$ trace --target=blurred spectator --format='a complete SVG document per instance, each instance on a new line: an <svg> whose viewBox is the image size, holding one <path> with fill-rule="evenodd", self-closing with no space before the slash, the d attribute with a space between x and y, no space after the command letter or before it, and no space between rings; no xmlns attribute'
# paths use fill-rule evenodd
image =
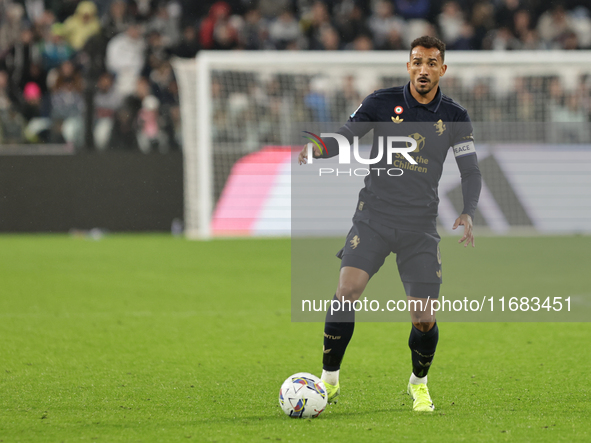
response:
<svg viewBox="0 0 591 443"><path fill-rule="evenodd" d="M133 22L125 32L117 35L107 43L106 54L106 66L116 76L116 87L119 93L124 96L131 93L134 89L139 75L144 65L144 59L146 47L146 43L142 37L142 30L139 24Z"/></svg>
<svg viewBox="0 0 591 443"><path fill-rule="evenodd" d="M148 21L147 28L148 33L155 32L162 36L162 42L163 46L168 48L176 45L180 41L179 22L178 17L173 17L169 14L168 5L165 3L160 3L153 18Z"/></svg>
<svg viewBox="0 0 591 443"><path fill-rule="evenodd" d="M320 1L315 1L309 13L301 19L301 25L304 31L304 34L308 41L308 49L315 50L323 49L321 34L323 29L327 27L332 26L326 5Z"/></svg>
<svg viewBox="0 0 591 443"><path fill-rule="evenodd" d="M21 108L21 112L27 124L24 133L26 140L32 143L48 142L50 139L51 119L49 118L47 110L48 106L43 106L43 100L41 88L35 83L32 82L25 85L23 93L24 102Z"/></svg>
<svg viewBox="0 0 591 443"><path fill-rule="evenodd" d="M285 9L269 26L269 37L273 46L277 49L286 49L290 43L297 42L301 37L301 33L300 26L293 13L289 9Z"/></svg>
<svg viewBox="0 0 591 443"><path fill-rule="evenodd" d="M94 35L99 33L101 29L99 20L97 16L97 6L91 1L81 1L78 5L74 14L65 21L62 31L64 37L75 50L81 49L89 38Z"/></svg>
<svg viewBox="0 0 591 443"><path fill-rule="evenodd" d="M493 31L487 36L487 41L484 46L488 49L497 50L509 50L518 49L521 47L521 43L514 35L509 28L504 27Z"/></svg>
<svg viewBox="0 0 591 443"><path fill-rule="evenodd" d="M321 49L326 50L340 50L341 48L340 41L340 37L338 33L334 27L330 26L326 26L322 28L320 35L320 39Z"/></svg>
<svg viewBox="0 0 591 443"><path fill-rule="evenodd" d="M94 99L94 116L95 120L93 129L95 147L100 150L104 150L108 148L108 144L110 140L113 126L115 113L121 104L122 100L121 96L114 86L113 76L109 73L103 73L99 78L97 84L97 90Z"/></svg>
<svg viewBox="0 0 591 443"><path fill-rule="evenodd" d="M115 113L115 117L109 145L109 149L120 150L135 150L139 149L137 136L138 126L138 114L142 106L142 102L147 96L151 95L151 90L149 82L146 78L140 77L138 79L133 93L124 98L122 104Z"/></svg>
<svg viewBox="0 0 591 443"><path fill-rule="evenodd" d="M513 32L515 36L523 42L531 29L532 29L531 22L531 15L527 10L523 9L518 9L513 16Z"/></svg>
<svg viewBox="0 0 591 443"><path fill-rule="evenodd" d="M573 31L567 31L566 33L562 34L558 40L562 49L567 50L572 50L581 49L578 38L577 34Z"/></svg>
<svg viewBox="0 0 591 443"><path fill-rule="evenodd" d="M308 92L305 96L304 102L312 118L311 121L324 122L332 122L329 103L326 92L328 88L328 79L319 77L311 80Z"/></svg>
<svg viewBox="0 0 591 443"><path fill-rule="evenodd" d="M72 144L77 148L82 147L84 134L83 131L84 102L82 94L83 82L80 74L76 71L74 66L70 61L66 61L60 66L56 81L51 90L50 96L51 104L51 117L53 121L53 139L57 142L64 141Z"/></svg>
<svg viewBox="0 0 591 443"><path fill-rule="evenodd" d="M138 145L141 151L145 153L149 153L153 150L158 150L164 153L168 148L168 144L166 135L161 129L159 110L160 102L155 96L149 95L142 100L142 106L139 111L138 120L138 131L137 135Z"/></svg>
<svg viewBox="0 0 591 443"><path fill-rule="evenodd" d="M24 5L26 12L28 18L31 23L34 23L41 19L43 16L45 8L45 0L25 0Z"/></svg>
<svg viewBox="0 0 591 443"><path fill-rule="evenodd" d="M258 0L258 8L260 12L264 18L269 19L279 16L279 15L294 3L290 0Z"/></svg>
<svg viewBox="0 0 591 443"><path fill-rule="evenodd" d="M401 35L405 32L406 23L401 18L394 15L393 3L391 1L381 0L376 5L374 14L369 18L368 23L370 29L373 35L373 40L377 48L380 49L385 48L393 35Z"/></svg>
<svg viewBox="0 0 591 443"><path fill-rule="evenodd" d="M455 1L448 1L443 5L442 10L437 19L438 26L441 31L441 37L449 49L455 49L456 44L463 36L465 22L463 14L457 2Z"/></svg>
<svg viewBox="0 0 591 443"><path fill-rule="evenodd" d="M342 12L337 17L336 24L344 44L349 44L360 35L370 35L371 31L366 23L366 18L363 9L358 3L354 3L350 6L350 10L344 6L348 3L343 2Z"/></svg>
<svg viewBox="0 0 591 443"><path fill-rule="evenodd" d="M110 4L109 11L102 19L102 26L103 32L111 38L113 36L126 31L133 19L128 10L127 3L122 0L115 0Z"/></svg>
<svg viewBox="0 0 591 443"><path fill-rule="evenodd" d="M520 0L500 0L500 4L497 8L496 12L495 17L496 26L500 28L511 28L514 23L514 15L518 10L520 6Z"/></svg>
<svg viewBox="0 0 591 443"><path fill-rule="evenodd" d="M342 90L337 92L334 97L335 109L339 109L340 115L336 117L336 121L347 121L351 113L358 107L361 102L362 98L357 90L355 86L355 77L352 75L348 75L343 80Z"/></svg>
<svg viewBox="0 0 591 443"><path fill-rule="evenodd" d="M4 54L3 65L10 75L11 83L16 86L21 90L30 79L31 75L31 66L34 64L40 64L41 60L41 55L38 47L33 40L33 31L29 28L23 28L18 39L13 44Z"/></svg>
<svg viewBox="0 0 591 443"><path fill-rule="evenodd" d="M217 22L214 29L213 38L213 45L212 49L223 50L230 50L239 48L238 34L237 27L233 25L229 19L222 19Z"/></svg>
<svg viewBox="0 0 591 443"><path fill-rule="evenodd" d="M405 19L427 19L430 12L431 4L431 0L394 0L395 7L398 14L400 15Z"/></svg>
<svg viewBox="0 0 591 443"><path fill-rule="evenodd" d="M268 49L270 45L266 42L269 42L267 26L265 21L262 17L258 8L252 8L245 13L243 25L239 31L239 37L240 47L247 50Z"/></svg>
<svg viewBox="0 0 591 443"><path fill-rule="evenodd" d="M474 34L471 45L473 49L479 50L484 48L483 43L489 31L493 29L494 25L494 8L492 4L483 2L479 2L474 5L472 15L471 23L474 28Z"/></svg>
<svg viewBox="0 0 591 443"><path fill-rule="evenodd" d="M17 103L16 98L11 92L9 77L7 71L0 71L0 142L5 144L12 143L21 143L23 140L23 134L25 121L21 115L17 112Z"/></svg>
<svg viewBox="0 0 591 443"><path fill-rule="evenodd" d="M402 37L402 33L398 32L396 29L392 29L387 36L387 38L383 46L377 49L392 50L406 50L407 48L404 41Z"/></svg>
<svg viewBox="0 0 591 443"><path fill-rule="evenodd" d="M230 6L225 1L218 1L212 5L207 16L202 20L200 27L200 45L205 49L213 49L215 44L214 35L215 28L218 22L227 20L231 12Z"/></svg>
<svg viewBox="0 0 591 443"><path fill-rule="evenodd" d="M352 43L352 48L353 50L362 51L368 51L374 49L372 39L367 35L358 35Z"/></svg>
<svg viewBox="0 0 591 443"><path fill-rule="evenodd" d="M171 50L172 55L179 57L186 58L191 58L196 55L200 48L197 35L197 31L195 27L191 25L187 25L183 30L182 38L179 44Z"/></svg>
<svg viewBox="0 0 591 443"><path fill-rule="evenodd" d="M41 43L41 52L43 67L46 72L61 65L65 61L71 59L74 54L74 50L63 38L63 24L55 23L50 30L49 38Z"/></svg>
<svg viewBox="0 0 591 443"><path fill-rule="evenodd" d="M2 17L0 17L0 53L2 53L5 49L10 47L16 43L20 36L24 26L23 19L25 12L23 5L16 3L6 5L6 14Z"/></svg>
<svg viewBox="0 0 591 443"><path fill-rule="evenodd" d="M169 55L164 45L164 41L161 35L158 31L151 31L146 39L147 43L147 46L145 54L145 60L141 75L144 77L149 77L153 70L158 69L164 61L168 59Z"/></svg>
<svg viewBox="0 0 591 443"><path fill-rule="evenodd" d="M171 104L175 102L175 99L170 90L171 85L175 80L171 65L168 61L163 61L158 68L152 71L149 76L150 85L153 93L160 102L164 104Z"/></svg>
<svg viewBox="0 0 591 443"><path fill-rule="evenodd" d="M551 9L542 14L539 20L537 28L540 37L553 48L558 49L562 47L561 43L566 39L568 39L573 32L573 22L566 12L562 4L558 4Z"/></svg>

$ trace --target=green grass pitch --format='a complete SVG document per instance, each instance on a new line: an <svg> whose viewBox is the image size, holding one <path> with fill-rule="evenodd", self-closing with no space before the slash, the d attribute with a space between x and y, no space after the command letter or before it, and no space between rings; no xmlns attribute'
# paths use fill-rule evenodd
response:
<svg viewBox="0 0 591 443"><path fill-rule="evenodd" d="M0 442L177 442L304 441L363 442L403 441L448 442L531 441L556 442L591 441L590 323L440 323L441 337L429 384L437 411L429 415L412 413L405 387L410 372L409 323L358 323L342 371L340 404L330 407L316 420L296 420L285 417L277 403L278 389L286 377L301 370L321 374L322 323L290 323L290 240L284 239L191 242L164 235L112 235L96 241L57 236L0 236ZM504 287L534 295L591 296L589 269L590 237L477 238L477 249L465 251L450 237L442 240L446 278L442 293L498 295ZM335 286L339 260L322 260L328 287ZM318 241L331 258L343 239ZM331 297L331 292L314 296Z"/></svg>

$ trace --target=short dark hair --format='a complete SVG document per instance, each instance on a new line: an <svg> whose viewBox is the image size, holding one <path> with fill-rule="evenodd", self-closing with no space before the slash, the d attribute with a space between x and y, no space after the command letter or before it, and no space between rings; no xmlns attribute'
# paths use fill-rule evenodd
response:
<svg viewBox="0 0 591 443"><path fill-rule="evenodd" d="M410 52L412 55L412 50L416 47L420 46L429 49L433 48L437 48L440 52L441 57L443 63L445 55L445 50L446 46L445 43L437 38L429 36L423 36L418 38L417 38L411 43L411 47Z"/></svg>

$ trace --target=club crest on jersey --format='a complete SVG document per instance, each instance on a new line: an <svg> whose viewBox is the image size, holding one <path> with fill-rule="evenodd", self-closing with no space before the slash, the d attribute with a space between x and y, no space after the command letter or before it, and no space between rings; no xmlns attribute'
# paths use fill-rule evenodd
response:
<svg viewBox="0 0 591 443"><path fill-rule="evenodd" d="M396 118L392 116L391 118L394 123L398 124L402 122L403 122L403 118L402 120L399 116L396 116Z"/></svg>
<svg viewBox="0 0 591 443"><path fill-rule="evenodd" d="M439 136L441 136L446 129L446 125L443 123L441 119L436 123L434 125Z"/></svg>
<svg viewBox="0 0 591 443"><path fill-rule="evenodd" d="M399 115L400 114L404 111L404 110L402 106L396 106L394 109L395 114Z"/></svg>

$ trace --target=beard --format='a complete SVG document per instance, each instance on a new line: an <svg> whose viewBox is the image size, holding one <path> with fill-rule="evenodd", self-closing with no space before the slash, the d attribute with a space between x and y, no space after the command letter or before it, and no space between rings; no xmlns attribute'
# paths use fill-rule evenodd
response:
<svg viewBox="0 0 591 443"><path fill-rule="evenodd" d="M420 94L422 95L426 95L432 91L436 86L437 88L437 83L433 83L430 79L427 83L423 84L418 81L420 79L416 79L414 83L415 90Z"/></svg>

